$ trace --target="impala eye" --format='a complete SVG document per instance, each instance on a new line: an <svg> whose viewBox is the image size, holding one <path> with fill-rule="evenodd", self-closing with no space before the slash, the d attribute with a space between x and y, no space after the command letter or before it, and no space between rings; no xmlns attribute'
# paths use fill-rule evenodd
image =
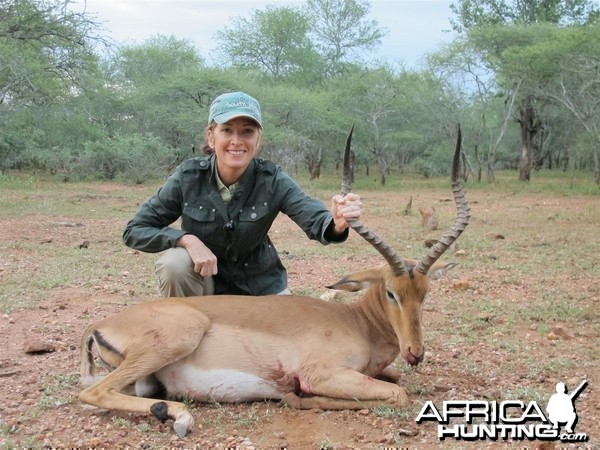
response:
<svg viewBox="0 0 600 450"><path fill-rule="evenodd" d="M387 293L388 301L396 303L399 303L395 293L388 289L387 288L386 293Z"/></svg>

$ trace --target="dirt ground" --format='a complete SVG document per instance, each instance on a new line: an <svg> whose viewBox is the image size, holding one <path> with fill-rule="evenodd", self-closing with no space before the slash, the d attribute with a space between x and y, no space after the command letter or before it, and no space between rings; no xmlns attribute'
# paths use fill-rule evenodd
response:
<svg viewBox="0 0 600 450"><path fill-rule="evenodd" d="M465 235L444 259L460 262L458 267L433 283L425 307L424 330L427 349L425 361L414 369L396 361L412 403L406 408L351 411L291 410L269 401L238 405L190 403L196 423L192 432L184 439L177 438L170 421L162 424L149 415L95 409L79 403L79 340L85 327L134 303L150 300L153 289L152 263L156 255L143 255L125 248L119 238L125 222L149 192L148 188L96 184L93 195L61 190L26 196L34 206L42 198L59 206L50 213L38 213L37 207L21 214L0 215L0 282L22 297L26 307L15 307L0 314L0 448L149 448L330 449L431 448L600 448L599 277L598 268L600 199L595 197L476 191L469 193L473 217ZM445 400L506 400L537 401L543 410L558 381L572 389L585 379L589 383L575 401L578 418L576 433L586 433L588 441L572 444L556 441L487 439L473 442L437 437L437 422L416 423L415 419L427 400L440 407ZM325 247L307 242L301 231L285 217L277 220L271 234L288 268L291 292L319 296L327 291L323 288L348 272L381 263L379 257L355 234L343 246ZM402 215L409 193L365 192L365 222L391 242L403 256L419 258L424 252L423 240L441 235L454 219L450 193L435 189L413 193L413 215ZM418 205L436 205L442 230L428 231L421 228ZM114 217L61 210L62 201L85 202L87 209L114 208ZM53 266L60 282L46 287L42 296L32 280ZM86 267L89 259L98 266L95 272ZM339 301L350 301L353 296L345 294ZM11 192L15 199L26 194Z"/></svg>

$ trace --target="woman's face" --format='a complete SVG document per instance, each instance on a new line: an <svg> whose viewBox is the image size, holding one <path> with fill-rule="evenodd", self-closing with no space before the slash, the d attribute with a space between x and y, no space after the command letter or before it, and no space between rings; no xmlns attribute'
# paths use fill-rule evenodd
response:
<svg viewBox="0 0 600 450"><path fill-rule="evenodd" d="M214 150L217 160L217 166L219 170L219 174L226 176L230 173L238 173L239 176L246 168L252 159L258 151L260 144L260 130L258 125L253 120L242 117L238 117L222 124L218 124L210 130L207 137L209 146Z"/></svg>

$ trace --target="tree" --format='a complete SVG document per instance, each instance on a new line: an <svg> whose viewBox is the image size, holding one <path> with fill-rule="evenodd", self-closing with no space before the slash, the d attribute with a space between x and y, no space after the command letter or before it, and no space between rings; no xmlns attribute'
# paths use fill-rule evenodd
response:
<svg viewBox="0 0 600 450"><path fill-rule="evenodd" d="M191 151L196 135L202 130L198 128L199 117L216 93L210 89L211 85L197 82L202 78L203 61L194 48L188 41L169 36L157 35L139 45L123 47L110 63L110 77L112 84L121 97L119 122L115 124L121 132L149 133L159 137L165 144L172 148L185 149L184 155Z"/></svg>
<svg viewBox="0 0 600 450"><path fill-rule="evenodd" d="M327 74L332 75L339 74L343 68L343 64L352 60L356 53L361 51L372 50L378 46L386 33L375 20L367 20L370 6L367 0L307 0L306 7L312 23L311 31L316 46L327 65Z"/></svg>
<svg viewBox="0 0 600 450"><path fill-rule="evenodd" d="M3 125L0 141L0 170L32 163L27 161L38 148L51 148L52 142L45 141L48 137L46 132L54 130L43 126L51 124L49 118L57 118L56 123L63 123L66 116L65 110L53 109L53 107L78 95L83 95L87 88L85 81L88 72L93 72L97 66L97 60L91 44L100 40L94 34L98 26L87 14L69 11L70 0L51 0L44 2L32 0L0 0L0 121ZM64 119L58 120L59 113Z"/></svg>
<svg viewBox="0 0 600 450"><path fill-rule="evenodd" d="M467 114L471 114L472 118L469 122L460 124L464 131L473 128L472 132L464 133L470 136L468 141L473 150L476 166L473 170L477 181L481 181L483 171L486 166L489 179L494 182L494 166L496 162L497 150L504 135L509 121L512 116L515 95L518 91L517 87L504 102L505 107L499 124L498 115L498 86L493 72L482 63L479 53L473 49L467 37L459 37L443 49L428 57L428 64L431 70L444 86L444 91L453 91L455 96L463 101L463 111ZM500 130L496 136L493 135L500 125ZM487 141L487 152L485 150Z"/></svg>
<svg viewBox="0 0 600 450"><path fill-rule="evenodd" d="M474 27L485 25L494 25L548 23L563 26L574 24L589 23L599 16L598 4L593 0L459 0L455 3L451 4L450 8L456 17L450 20L453 30L462 33Z"/></svg>
<svg viewBox="0 0 600 450"><path fill-rule="evenodd" d="M351 122L345 113L334 107L331 98L331 92L317 87L307 88L285 84L278 84L274 86L269 83L262 86L258 96L263 106L263 114L265 130L261 153L292 172L297 172L300 167L306 167L312 179L320 178L322 163L334 160L338 152L343 146L344 132Z"/></svg>
<svg viewBox="0 0 600 450"><path fill-rule="evenodd" d="M599 13L594 0L514 0L510 2L506 0L460 0L450 6L456 17L452 22L453 28L460 33L466 32L468 36L474 40L475 46L486 64L497 73L501 71L506 51L522 45L529 45L541 37L523 30L522 26L529 26L536 23L548 23L556 25L562 25L591 22ZM521 132L521 155L519 165L519 181L529 181L533 160L532 156L534 137L543 121L537 115L542 111L537 104L537 97L526 87L533 85L521 74L518 78L505 76L500 82L504 90L509 93L517 84L521 89L516 108L517 112L516 120L519 124ZM510 69L504 73L510 73Z"/></svg>
<svg viewBox="0 0 600 450"><path fill-rule="evenodd" d="M20 102L24 103L49 101L58 93L63 93L78 82L90 63L94 64L96 59L92 50L91 41L99 39L94 34L98 25L85 14L72 12L68 8L70 0L52 0L45 2L30 0L0 0L0 104Z"/></svg>
<svg viewBox="0 0 600 450"><path fill-rule="evenodd" d="M250 19L239 16L232 18L233 25L216 33L216 38L219 43L219 49L224 63L243 68L255 68L279 81L287 76L305 72L313 72L315 67L319 66L320 59L314 50L308 34L310 28L309 17L298 9L291 7L277 7L269 6L262 10L255 10Z"/></svg>
<svg viewBox="0 0 600 450"><path fill-rule="evenodd" d="M584 130L584 136L580 139L588 148L587 152L593 161L596 184L600 184L600 50L597 44L600 39L600 22L594 25L569 27L564 29L557 29L546 39L537 44L523 49L520 57L540 62L536 69L550 75L547 83L537 85L536 94L541 97L550 98L568 110Z"/></svg>
<svg viewBox="0 0 600 450"><path fill-rule="evenodd" d="M357 70L350 75L336 80L334 91L337 109L346 111L352 117L356 127L353 140L353 146L357 154L357 161L374 160L377 165L381 185L385 185L388 172L395 159L394 132L398 130L398 101L401 91L394 73L389 66L372 70ZM339 151L343 151L343 146L339 145Z"/></svg>

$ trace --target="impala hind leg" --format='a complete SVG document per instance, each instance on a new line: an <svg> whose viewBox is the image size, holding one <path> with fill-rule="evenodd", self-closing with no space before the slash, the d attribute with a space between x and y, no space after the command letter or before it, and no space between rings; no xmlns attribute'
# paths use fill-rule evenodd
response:
<svg viewBox="0 0 600 450"><path fill-rule="evenodd" d="M192 416L183 403L172 401L167 401L149 398L142 398L122 393L121 391L129 386L130 374L124 372L129 368L122 365L112 372L97 384L86 389L79 394L79 399L84 402L105 409L144 413L151 413L163 422L169 418L175 421L173 427L179 437L184 437L193 426L194 421ZM125 370L121 370L122 366Z"/></svg>
<svg viewBox="0 0 600 450"><path fill-rule="evenodd" d="M193 418L183 403L172 401L166 401L150 398L141 398L125 393L131 391L131 386L140 380L146 379L160 369L192 353L198 346L204 334L211 324L205 315L194 309L181 307L164 311L164 315L158 314L151 319L127 323L133 318L126 316L118 316L101 324L96 331L101 338L95 344L113 352L120 352L122 356L116 369L99 381L81 392L79 396L80 400L101 408L153 414L162 422L171 417L175 422L173 426L179 437L184 437L193 425Z"/></svg>

